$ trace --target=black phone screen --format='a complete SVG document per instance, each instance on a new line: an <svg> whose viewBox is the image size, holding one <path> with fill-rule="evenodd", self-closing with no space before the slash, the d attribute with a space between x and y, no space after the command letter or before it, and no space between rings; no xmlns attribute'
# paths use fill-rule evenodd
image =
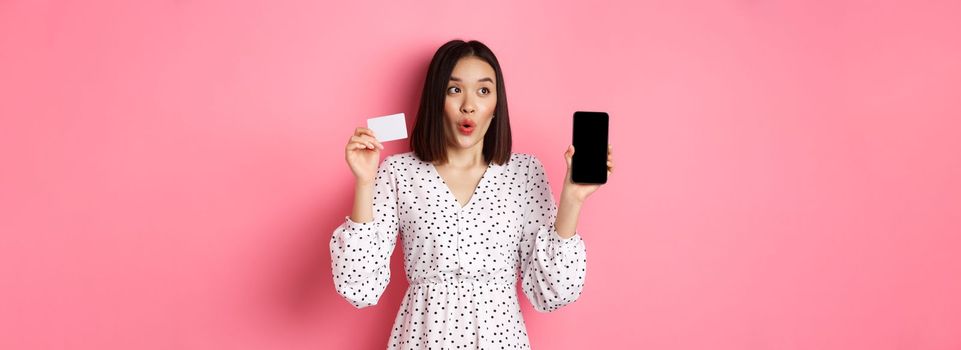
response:
<svg viewBox="0 0 961 350"><path fill-rule="evenodd" d="M609 123L609 115L604 112L594 112L576 111L573 118L573 138L574 154L572 159L571 180L576 183L604 184L607 180L608 129Z"/></svg>

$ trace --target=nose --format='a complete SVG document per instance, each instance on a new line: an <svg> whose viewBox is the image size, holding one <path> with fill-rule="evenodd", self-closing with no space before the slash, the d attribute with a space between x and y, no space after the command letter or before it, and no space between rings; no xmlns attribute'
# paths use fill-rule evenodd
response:
<svg viewBox="0 0 961 350"><path fill-rule="evenodd" d="M471 114L475 112L475 108L471 101L468 99L466 100L465 100L461 107L461 112L465 114Z"/></svg>

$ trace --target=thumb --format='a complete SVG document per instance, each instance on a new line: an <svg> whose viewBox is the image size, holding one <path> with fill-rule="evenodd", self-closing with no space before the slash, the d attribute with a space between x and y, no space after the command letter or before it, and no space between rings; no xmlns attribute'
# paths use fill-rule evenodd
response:
<svg viewBox="0 0 961 350"><path fill-rule="evenodd" d="M572 163L572 158L575 151L574 146L570 144L564 155L568 167L570 167Z"/></svg>

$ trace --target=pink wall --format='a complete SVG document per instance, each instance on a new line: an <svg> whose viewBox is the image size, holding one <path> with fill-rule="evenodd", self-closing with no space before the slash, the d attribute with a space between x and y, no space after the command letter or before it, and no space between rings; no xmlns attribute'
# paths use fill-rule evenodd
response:
<svg viewBox="0 0 961 350"><path fill-rule="evenodd" d="M682 1L611 4L456 2L327 5L322 1L102 1L0 1L0 281L0 349L383 349L405 285L399 252L393 259L395 278L377 307L356 311L333 291L327 245L331 233L351 208L353 179L342 154L348 135L368 117L400 112L413 116L429 57L440 44L451 38L480 39L496 50L505 71L517 151L536 154L543 160L555 191L560 190L573 110L609 110L617 168L609 183L588 200L579 223L590 252L588 281L581 300L552 314L537 314L522 297L534 349L961 349L961 1ZM386 154L406 152L404 143L390 142Z"/></svg>

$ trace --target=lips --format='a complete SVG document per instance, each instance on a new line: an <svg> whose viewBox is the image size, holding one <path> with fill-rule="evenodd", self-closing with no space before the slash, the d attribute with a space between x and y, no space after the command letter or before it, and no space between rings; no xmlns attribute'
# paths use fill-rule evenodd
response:
<svg viewBox="0 0 961 350"><path fill-rule="evenodd" d="M476 127L476 123L473 121L469 119L466 118L461 120L458 124L458 129L461 133L465 135L469 135L473 132Z"/></svg>

